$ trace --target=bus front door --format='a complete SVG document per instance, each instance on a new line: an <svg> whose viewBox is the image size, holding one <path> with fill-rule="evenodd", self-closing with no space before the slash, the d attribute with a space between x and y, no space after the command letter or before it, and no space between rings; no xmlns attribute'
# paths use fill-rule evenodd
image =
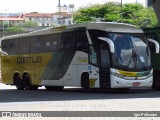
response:
<svg viewBox="0 0 160 120"><path fill-rule="evenodd" d="M109 88L110 86L110 52L109 45L103 41L101 41L99 45L99 62L100 60L99 65L100 70L99 68L99 73L100 77L99 75L100 81L100 88Z"/></svg>

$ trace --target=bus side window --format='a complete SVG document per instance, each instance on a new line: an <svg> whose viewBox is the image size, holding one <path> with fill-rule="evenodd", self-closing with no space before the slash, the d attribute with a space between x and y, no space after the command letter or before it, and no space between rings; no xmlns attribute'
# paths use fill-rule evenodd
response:
<svg viewBox="0 0 160 120"><path fill-rule="evenodd" d="M9 47L8 45L9 49L9 54L13 55L18 53L18 39L12 39L8 41L9 43Z"/></svg>
<svg viewBox="0 0 160 120"><path fill-rule="evenodd" d="M73 49L73 32L66 32L59 34L61 35L60 38L60 42L59 47L60 51L72 51Z"/></svg>
<svg viewBox="0 0 160 120"><path fill-rule="evenodd" d="M28 54L30 51L30 38L22 38L18 40L19 42L18 47L19 45L18 50L19 48L19 54Z"/></svg>
<svg viewBox="0 0 160 120"><path fill-rule="evenodd" d="M13 54L14 44L14 40L10 40L8 41L9 43L8 48L9 46L8 50L9 48L9 54L13 55L11 54Z"/></svg>
<svg viewBox="0 0 160 120"><path fill-rule="evenodd" d="M97 54L93 46L90 46L89 52L90 51L89 55L89 59L90 63L95 64L93 65L98 65L97 56Z"/></svg>
<svg viewBox="0 0 160 120"><path fill-rule="evenodd" d="M81 31L76 31L75 34L75 50L88 52L88 44L89 46L87 36L85 30L79 30Z"/></svg>
<svg viewBox="0 0 160 120"><path fill-rule="evenodd" d="M17 54L18 52L18 39L9 39L11 40L7 40L3 41L2 46L2 50L8 54L13 55L13 54Z"/></svg>
<svg viewBox="0 0 160 120"><path fill-rule="evenodd" d="M47 52L52 52L57 50L57 35L56 34L54 35L48 35L44 36L44 51Z"/></svg>
<svg viewBox="0 0 160 120"><path fill-rule="evenodd" d="M4 40L3 42L2 40L2 51L7 52L5 53L9 54L9 44L8 40Z"/></svg>
<svg viewBox="0 0 160 120"><path fill-rule="evenodd" d="M36 37L31 37L31 53L36 53L37 52L41 53L43 49L43 43L42 38L44 37L40 36L34 36Z"/></svg>

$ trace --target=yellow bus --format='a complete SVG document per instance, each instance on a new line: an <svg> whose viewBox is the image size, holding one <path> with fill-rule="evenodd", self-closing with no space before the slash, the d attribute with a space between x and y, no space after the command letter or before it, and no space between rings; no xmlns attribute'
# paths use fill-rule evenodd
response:
<svg viewBox="0 0 160 120"><path fill-rule="evenodd" d="M64 86L74 86L81 87L85 89L104 88L113 88L124 89L144 87L152 87L152 70L150 58L150 51L148 48L148 40L141 29L131 25L121 23L101 22L99 23L87 23L77 24L46 29L29 33L22 34L4 37L1 43L3 53L1 62L2 64L2 81L3 83L16 86L18 90L36 90L40 86L44 86L48 90L63 90ZM152 41L155 45L159 47L156 43Z"/></svg>

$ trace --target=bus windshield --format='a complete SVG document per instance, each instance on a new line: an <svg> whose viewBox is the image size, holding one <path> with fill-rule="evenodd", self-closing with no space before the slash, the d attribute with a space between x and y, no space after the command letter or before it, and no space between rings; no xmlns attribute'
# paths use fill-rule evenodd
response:
<svg viewBox="0 0 160 120"><path fill-rule="evenodd" d="M108 38L113 41L114 45L115 51L113 54L113 65L118 67L123 68L139 69L146 69L151 66L150 56L150 52L148 47L146 37L142 34L121 33L108 33Z"/></svg>

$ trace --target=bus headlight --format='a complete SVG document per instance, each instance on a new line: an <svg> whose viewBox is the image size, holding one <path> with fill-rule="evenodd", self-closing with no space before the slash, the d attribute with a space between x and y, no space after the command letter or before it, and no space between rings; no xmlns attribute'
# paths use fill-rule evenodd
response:
<svg viewBox="0 0 160 120"><path fill-rule="evenodd" d="M124 78L124 76L115 72L111 72L111 75L121 78Z"/></svg>

